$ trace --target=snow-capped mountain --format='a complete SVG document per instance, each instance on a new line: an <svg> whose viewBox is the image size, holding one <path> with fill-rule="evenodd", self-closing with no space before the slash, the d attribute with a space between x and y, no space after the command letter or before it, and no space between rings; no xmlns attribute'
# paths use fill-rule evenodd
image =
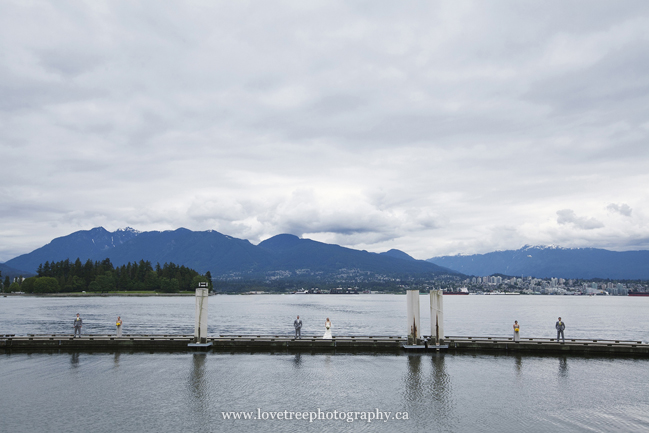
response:
<svg viewBox="0 0 649 433"><path fill-rule="evenodd" d="M445 256L431 258L427 261L468 275L485 276L497 273L514 276L532 276L542 278L559 277L566 278L649 279L649 251L639 251L617 252L602 249L588 248L571 249L554 245L542 246L526 245L518 250L497 251L484 254Z"/></svg>

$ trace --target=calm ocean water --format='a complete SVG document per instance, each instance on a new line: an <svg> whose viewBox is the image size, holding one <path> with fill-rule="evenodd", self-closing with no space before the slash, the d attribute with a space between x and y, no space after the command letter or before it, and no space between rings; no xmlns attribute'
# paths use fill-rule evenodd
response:
<svg viewBox="0 0 649 433"><path fill-rule="evenodd" d="M492 336L511 335L514 319L521 323L521 337L556 337L554 325L560 315L566 324L566 337L632 339L649 341L649 298L628 297L540 296L446 296L444 300L445 335ZM303 334L320 336L324 331L324 321L328 316L332 322L334 335L406 335L406 295L255 295L251 296L209 296L209 317L208 332L213 335L238 333L255 334L293 334L293 319L299 314L303 321ZM0 297L0 332L21 335L32 333L72 333L72 322L77 312L84 320L84 333L115 333L114 321L119 314L124 322L124 333L145 334L165 333L192 334L194 323L194 297L108 297L70 298ZM429 298L423 294L420 298L421 321L424 334L430 334Z"/></svg>
<svg viewBox="0 0 649 433"><path fill-rule="evenodd" d="M527 356L476 354L412 355L306 354L148 353L0 354L0 432L109 432L338 431L443 432L649 431L649 359L595 357ZM612 297L487 296L445 297L445 326L447 335L509 335L513 319L521 322L523 336L554 336L554 323L559 315L567 322L566 337L639 339L647 341L649 329L649 299ZM293 317L299 313L304 320L304 334L322 335L324 318L331 318L335 335L405 335L405 295L288 295L284 296L210 296L210 334L243 333L291 334ZM114 332L113 321L119 313L125 321L125 333L189 333L193 332L194 298L52 298L0 297L0 333L16 334L70 332L74 315L81 312L87 333ZM319 408L323 414L390 412L409 419L366 422L362 420L226 420L222 412L249 412L269 415L276 412L316 412ZM428 299L422 295L422 325L428 317Z"/></svg>

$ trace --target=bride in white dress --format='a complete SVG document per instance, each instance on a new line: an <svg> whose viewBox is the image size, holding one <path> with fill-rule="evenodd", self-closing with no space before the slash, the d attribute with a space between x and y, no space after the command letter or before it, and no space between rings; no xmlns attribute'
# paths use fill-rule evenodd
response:
<svg viewBox="0 0 649 433"><path fill-rule="evenodd" d="M325 322L325 332L323 336L323 339L332 339L331 328L331 322L328 317Z"/></svg>

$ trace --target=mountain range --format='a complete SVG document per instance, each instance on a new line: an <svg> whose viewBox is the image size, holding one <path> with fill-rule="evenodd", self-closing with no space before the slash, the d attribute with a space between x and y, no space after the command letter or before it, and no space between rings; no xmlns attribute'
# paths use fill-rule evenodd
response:
<svg viewBox="0 0 649 433"><path fill-rule="evenodd" d="M588 248L571 249L552 246L525 246L517 250L497 251L484 254L444 256L419 261L402 251L394 249L378 254L300 238L289 234L280 234L255 245L247 240L231 237L215 231L193 231L182 228L171 231L156 231L140 232L131 228L121 229L111 232L98 227L57 238L40 248L0 264L2 276L32 275L42 263L71 259L99 261L109 258L115 266L142 260L163 264L170 262L186 266L202 273L210 271L213 277L222 280L270 279L326 279L338 281L379 281L414 278L421 279L435 279L445 276L455 278L465 275L484 276L498 274L544 278L554 277L588 279L649 279L649 251L616 252L602 249Z"/></svg>
<svg viewBox="0 0 649 433"><path fill-rule="evenodd" d="M109 258L115 266L142 260L163 264L169 262L189 267L201 273L210 272L213 278L228 280L249 279L326 279L340 281L370 281L407 278L430 279L446 275L459 277L458 273L423 260L416 260L402 251L394 250L379 254L362 251L300 238L289 234L281 234L254 245L247 240L234 238L215 231L193 231L182 228L171 231L158 231L140 232L130 228L110 232L101 227L76 232L53 240L48 244L31 252L7 261L4 265L33 274L42 263L65 260L100 261Z"/></svg>
<svg viewBox="0 0 649 433"><path fill-rule="evenodd" d="M517 250L496 251L484 254L444 256L428 259L429 262L448 268L467 275L486 276L498 273L513 276L531 276L539 278L559 277L563 278L584 279L600 278L605 279L649 279L649 251L645 250L638 251L616 252L603 249L587 248L570 249L553 246L531 246L527 245Z"/></svg>
<svg viewBox="0 0 649 433"><path fill-rule="evenodd" d="M32 273L13 268L4 264L0 264L0 275L3 281L6 276L9 276L11 280L14 277L22 276L27 277L34 273Z"/></svg>

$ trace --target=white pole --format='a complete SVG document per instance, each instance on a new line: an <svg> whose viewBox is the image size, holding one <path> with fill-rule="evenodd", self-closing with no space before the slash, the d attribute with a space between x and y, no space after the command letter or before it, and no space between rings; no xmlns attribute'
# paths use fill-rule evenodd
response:
<svg viewBox="0 0 649 433"><path fill-rule="evenodd" d="M207 333L208 302L208 287L198 287L195 295L196 305L195 330L194 338L196 343L206 343Z"/></svg>
<svg viewBox="0 0 649 433"><path fill-rule="evenodd" d="M444 338L443 315L443 290L430 290L430 307L431 329L431 335L435 340L435 345L440 345Z"/></svg>
<svg viewBox="0 0 649 433"><path fill-rule="evenodd" d="M420 318L419 295L419 290L408 290L406 295L407 297L407 310L408 330L407 334L409 338L409 340L412 339L412 343L416 344L418 339L421 337L420 326Z"/></svg>

